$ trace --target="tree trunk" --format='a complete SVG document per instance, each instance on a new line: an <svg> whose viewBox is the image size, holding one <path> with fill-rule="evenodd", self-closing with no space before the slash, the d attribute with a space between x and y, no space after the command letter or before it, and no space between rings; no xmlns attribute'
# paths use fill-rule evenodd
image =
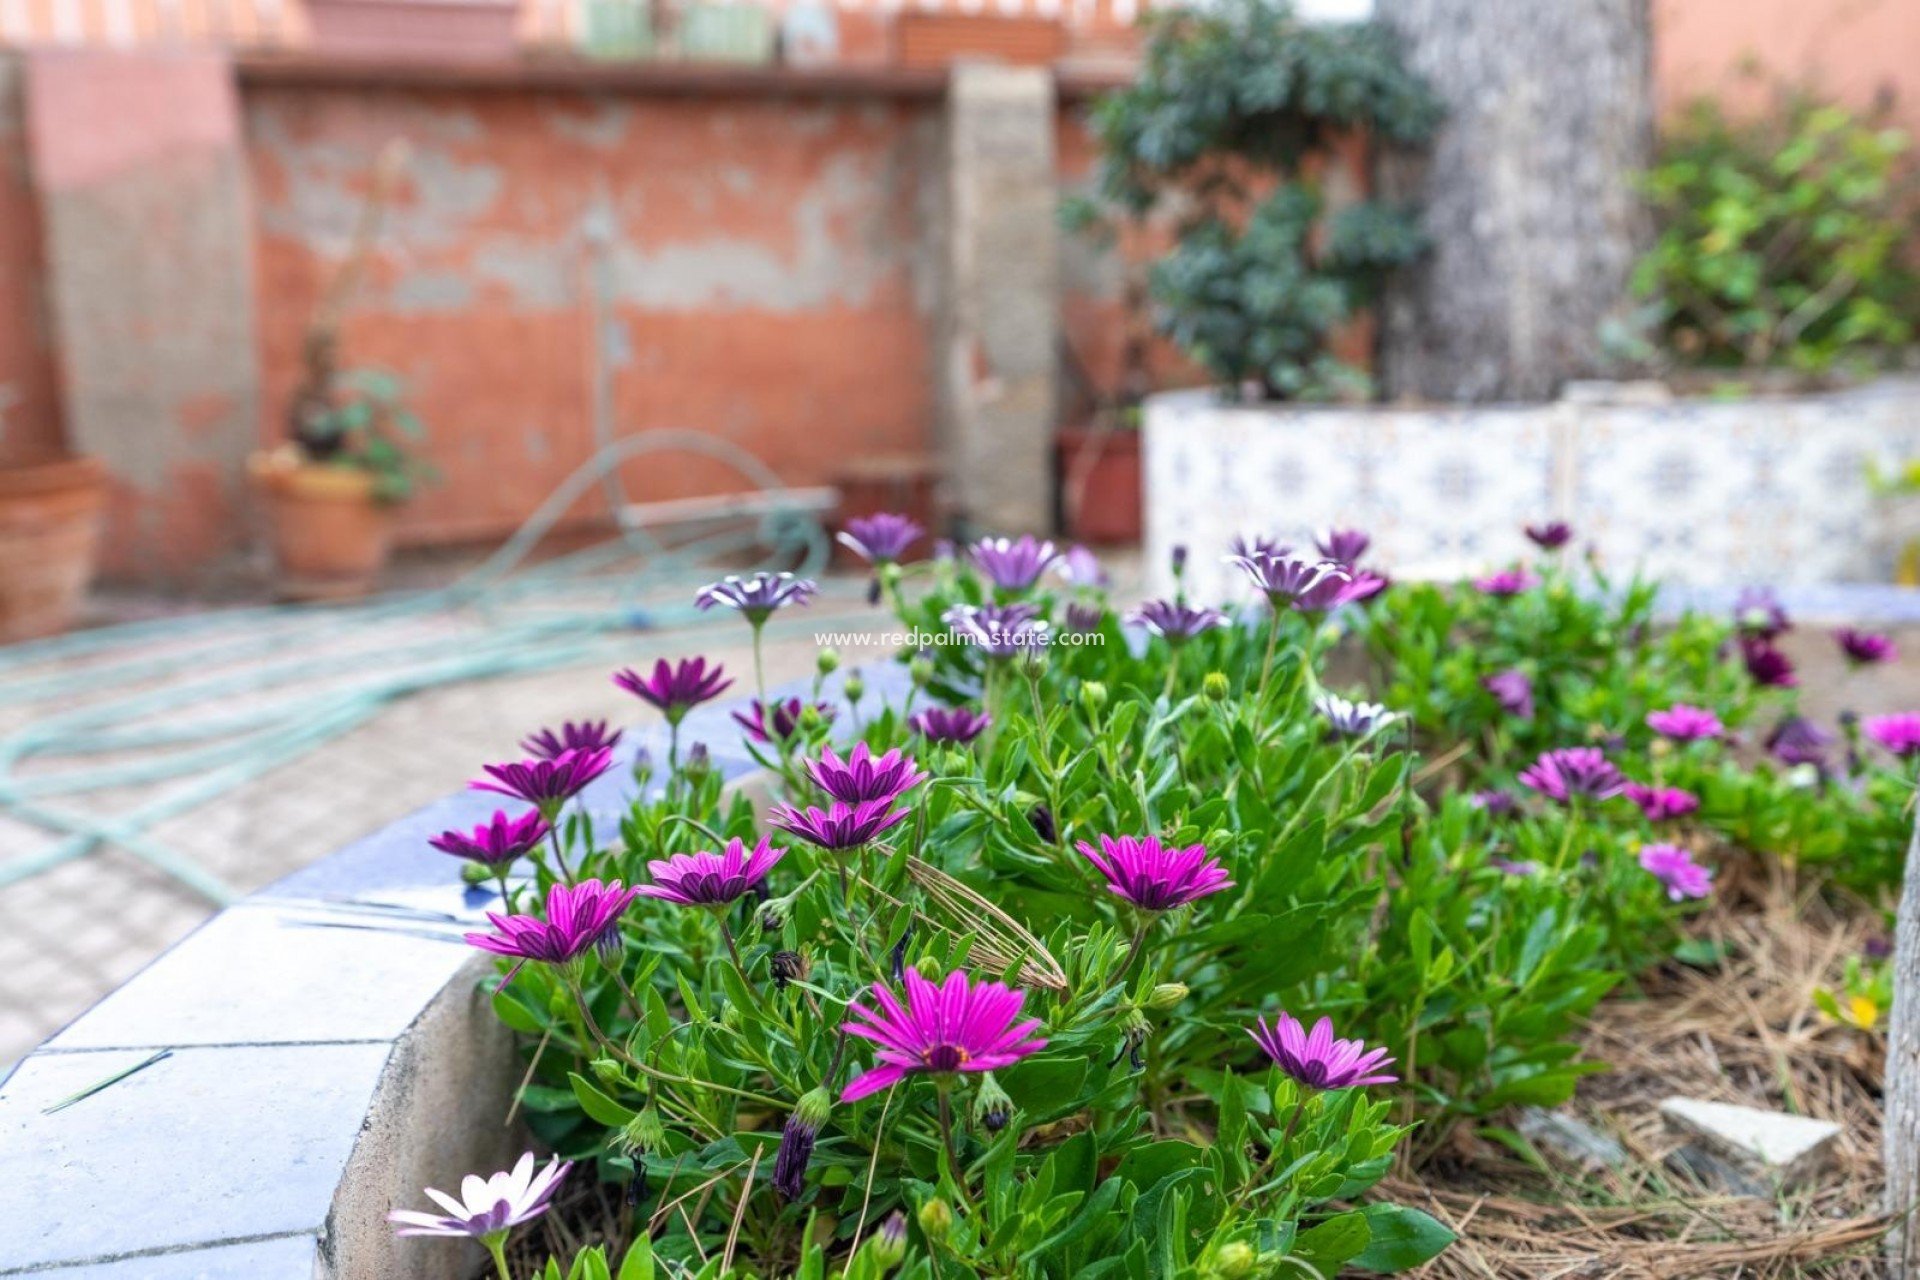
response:
<svg viewBox="0 0 1920 1280"><path fill-rule="evenodd" d="M1883 1150L1886 1176L1886 1209L1899 1218L1888 1239L1891 1273L1899 1280L1920 1280L1920 1227L1905 1218L1920 1197L1920 821L1919 817L1908 852L1894 940L1894 983L1884 1084Z"/></svg>
<svg viewBox="0 0 1920 1280"><path fill-rule="evenodd" d="M1383 194L1419 204L1433 247L1423 262L1399 275L1382 309L1381 375L1388 396L1467 401L1549 398L1567 379L1615 374L1600 333L1608 318L1627 318L1631 267L1650 242L1651 227L1635 183L1652 158L1651 21L1646 0L1376 0L1376 16L1399 36L1408 66L1426 78L1447 106L1448 116L1425 156L1385 156L1379 175Z"/></svg>

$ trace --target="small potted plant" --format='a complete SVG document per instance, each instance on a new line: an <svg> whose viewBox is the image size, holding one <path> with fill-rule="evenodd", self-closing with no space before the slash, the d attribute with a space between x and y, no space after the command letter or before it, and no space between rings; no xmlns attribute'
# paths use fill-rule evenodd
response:
<svg viewBox="0 0 1920 1280"><path fill-rule="evenodd" d="M389 555L394 507L410 497L420 483L431 478L431 468L414 452L424 428L406 404L401 383L391 374L373 369L325 376L296 397L292 418L292 438L285 446L254 457L251 473L264 506L268 536L278 576L278 594L287 599L343 599L364 594L373 586Z"/></svg>

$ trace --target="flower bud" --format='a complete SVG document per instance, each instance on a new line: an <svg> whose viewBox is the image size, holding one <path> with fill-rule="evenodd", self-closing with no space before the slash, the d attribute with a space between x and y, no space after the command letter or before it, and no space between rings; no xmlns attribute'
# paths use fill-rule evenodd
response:
<svg viewBox="0 0 1920 1280"><path fill-rule="evenodd" d="M827 647L820 650L816 659L816 670L822 677L830 675L840 667L840 656L835 648Z"/></svg>
<svg viewBox="0 0 1920 1280"><path fill-rule="evenodd" d="M934 671L933 663L925 657L915 657L909 664L909 673L914 686L923 688L931 681Z"/></svg>
<svg viewBox="0 0 1920 1280"><path fill-rule="evenodd" d="M495 877L492 868L477 862L462 862L460 872L463 883L469 886L475 886L494 881Z"/></svg>
<svg viewBox="0 0 1920 1280"><path fill-rule="evenodd" d="M907 1230L904 1215L896 1209L881 1225L867 1247L872 1250L874 1259L883 1269L890 1269L900 1264L905 1258L907 1243Z"/></svg>
<svg viewBox="0 0 1920 1280"><path fill-rule="evenodd" d="M843 683L842 689L845 697L850 704L857 704L864 695L864 682L857 671L849 674Z"/></svg>
<svg viewBox="0 0 1920 1280"><path fill-rule="evenodd" d="M1222 1280L1245 1280L1255 1274L1260 1256L1252 1245L1244 1241L1232 1241L1221 1247L1215 1256L1210 1273Z"/></svg>
<svg viewBox="0 0 1920 1280"><path fill-rule="evenodd" d="M624 1080L624 1075L620 1065L616 1060L606 1057L597 1057L590 1062L590 1072L602 1083L612 1085L621 1084Z"/></svg>
<svg viewBox="0 0 1920 1280"><path fill-rule="evenodd" d="M1012 1114L1013 1106L1011 1099L997 1081L992 1072L986 1072L975 1095L972 1113L974 1122L990 1133L997 1133L1004 1129Z"/></svg>
<svg viewBox="0 0 1920 1280"><path fill-rule="evenodd" d="M657 1108L650 1101L623 1127L615 1142L616 1147L630 1155L659 1150L665 1142L666 1133Z"/></svg>
<svg viewBox="0 0 1920 1280"><path fill-rule="evenodd" d="M1229 680L1225 673L1218 671L1210 671L1204 676L1202 686L1204 695L1208 700L1218 703L1226 701L1230 694L1231 689Z"/></svg>
<svg viewBox="0 0 1920 1280"><path fill-rule="evenodd" d="M818 1134L831 1115L831 1098L824 1088L817 1087L801 1097L786 1121L777 1154L772 1179L775 1189L788 1201L798 1200L804 1189L805 1175Z"/></svg>
<svg viewBox="0 0 1920 1280"><path fill-rule="evenodd" d="M631 765L631 776L637 787L644 789L654 773L654 766L651 753L643 746L636 753Z"/></svg>
<svg viewBox="0 0 1920 1280"><path fill-rule="evenodd" d="M1146 1007L1155 1011L1164 1012L1174 1008L1189 995L1189 989L1185 984L1176 982L1159 983L1152 989L1146 1001Z"/></svg>
<svg viewBox="0 0 1920 1280"><path fill-rule="evenodd" d="M1035 832L1043 842L1050 844L1055 843L1058 838L1057 822L1049 806L1044 803L1035 805L1029 812L1027 817Z"/></svg>
<svg viewBox="0 0 1920 1280"><path fill-rule="evenodd" d="M944 977L939 961L930 955L924 955L916 962L914 967L921 976L929 980L938 980Z"/></svg>
<svg viewBox="0 0 1920 1280"><path fill-rule="evenodd" d="M690 748L682 770L688 781L696 784L703 780L712 770L711 756L708 748L704 742L695 742Z"/></svg>
<svg viewBox="0 0 1920 1280"><path fill-rule="evenodd" d="M1189 547L1183 543L1174 545L1170 555L1172 573L1176 579L1184 575L1189 557Z"/></svg>
<svg viewBox="0 0 1920 1280"><path fill-rule="evenodd" d="M803 707L798 720L798 726L802 731L810 736L823 726L823 720L817 705L809 704Z"/></svg>
<svg viewBox="0 0 1920 1280"><path fill-rule="evenodd" d="M934 1197L922 1204L917 1213L917 1220L924 1235L932 1242L944 1241L951 1231L955 1219L950 1207L943 1198Z"/></svg>
<svg viewBox="0 0 1920 1280"><path fill-rule="evenodd" d="M1080 686L1080 700L1083 708L1089 716L1096 716L1107 704L1109 696L1107 686L1101 681L1087 681Z"/></svg>

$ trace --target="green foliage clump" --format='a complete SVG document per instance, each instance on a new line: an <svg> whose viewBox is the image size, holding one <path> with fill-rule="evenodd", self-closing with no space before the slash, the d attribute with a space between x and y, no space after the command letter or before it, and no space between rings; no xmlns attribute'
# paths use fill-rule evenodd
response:
<svg viewBox="0 0 1920 1280"><path fill-rule="evenodd" d="M1910 139L1900 130L1874 127L1840 107L1798 97L1773 116L1750 121L1732 121L1709 102L1694 105L1663 139L1658 163L1646 176L1646 192L1660 226L1657 242L1636 267L1635 289L1651 300L1652 318L1666 352L1686 365L1749 370L1777 367L1807 373L1876 364L1913 341L1920 300L1908 253L1917 229L1915 193L1907 180Z"/></svg>
<svg viewBox="0 0 1920 1280"><path fill-rule="evenodd" d="M407 403L404 387L397 377L381 370L355 370L331 378L323 395L304 397L294 412L294 441L305 458L318 464L356 469L371 476L374 496L380 502L399 503L411 497L420 483L433 479L436 472L416 451L425 433L422 423Z"/></svg>
<svg viewBox="0 0 1920 1280"><path fill-rule="evenodd" d="M1280 0L1231 0L1204 10L1156 14L1140 78L1097 105L1092 125L1102 147L1096 193L1107 208L1137 219L1172 208L1178 244L1150 275L1149 290L1160 329L1230 386L1254 385L1271 398L1319 398L1364 388L1365 378L1326 351L1333 333L1375 299L1388 271L1416 258L1425 244L1412 212L1380 201L1361 200L1324 219L1324 201L1311 164L1340 133L1362 132L1398 144L1414 144L1429 136L1441 117L1437 98L1401 65L1385 30L1370 24L1304 23ZM1098 216L1082 207L1081 222Z"/></svg>

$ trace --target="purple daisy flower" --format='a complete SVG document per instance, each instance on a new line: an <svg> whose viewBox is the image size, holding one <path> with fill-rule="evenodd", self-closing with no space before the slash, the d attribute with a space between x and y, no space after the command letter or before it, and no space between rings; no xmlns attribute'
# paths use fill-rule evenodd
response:
<svg viewBox="0 0 1920 1280"><path fill-rule="evenodd" d="M724 606L737 610L757 629L777 610L790 604L805 606L818 591L814 581L799 578L788 572L771 573L762 571L745 578L732 574L701 589L696 595L695 606L704 611L717 606Z"/></svg>
<svg viewBox="0 0 1920 1280"><path fill-rule="evenodd" d="M829 747L823 749L819 760L806 762L806 766L815 783L833 799L854 806L876 801L891 803L927 777L902 750L892 749L876 757L865 742L856 744L844 761Z"/></svg>
<svg viewBox="0 0 1920 1280"><path fill-rule="evenodd" d="M538 810L531 810L517 818L510 819L504 811L496 811L490 821L478 825L469 832L449 830L429 839L429 845L441 851L492 868L504 867L532 850L549 833L549 824Z"/></svg>
<svg viewBox="0 0 1920 1280"><path fill-rule="evenodd" d="M1351 575L1336 564L1254 550L1228 556L1227 560L1241 569L1259 592L1277 609L1282 605L1291 605L1310 594L1318 598L1328 591L1335 593L1351 584Z"/></svg>
<svg viewBox="0 0 1920 1280"><path fill-rule="evenodd" d="M1098 630L1105 616L1105 609L1100 605L1076 601L1067 604L1063 624L1066 631L1078 634L1087 634Z"/></svg>
<svg viewBox="0 0 1920 1280"><path fill-rule="evenodd" d="M1391 580L1387 575L1367 569L1356 569L1352 571L1351 581L1341 592L1341 603L1362 603L1379 595L1391 585Z"/></svg>
<svg viewBox="0 0 1920 1280"><path fill-rule="evenodd" d="M1259 557L1280 558L1289 556L1291 547L1268 535L1236 535L1230 541L1227 559L1231 562Z"/></svg>
<svg viewBox="0 0 1920 1280"><path fill-rule="evenodd" d="M1106 877L1110 891L1145 910L1163 912L1234 886L1225 868L1198 843L1184 848L1165 846L1155 837L1099 836L1099 849L1081 840L1075 847Z"/></svg>
<svg viewBox="0 0 1920 1280"><path fill-rule="evenodd" d="M966 708L947 708L929 707L911 716L907 724L928 742L948 744L961 744L973 742L992 722L987 713Z"/></svg>
<svg viewBox="0 0 1920 1280"><path fill-rule="evenodd" d="M486 913L496 932L465 934L465 941L481 949L518 960L500 984L505 987L528 960L561 966L596 948L609 949L618 944L618 919L641 890L625 887L617 880L605 884L592 878L571 886L557 882L549 888L545 904L546 919L532 915Z"/></svg>
<svg viewBox="0 0 1920 1280"><path fill-rule="evenodd" d="M1676 742L1687 742L1723 738L1726 733L1725 726L1713 711L1684 703L1677 703L1666 709L1649 713L1644 722L1661 736Z"/></svg>
<svg viewBox="0 0 1920 1280"><path fill-rule="evenodd" d="M591 751L612 747L620 741L623 733L619 730L610 730L607 720L598 721L564 722L560 730L544 728L522 740L520 746L531 756L541 759L553 760L567 751Z"/></svg>
<svg viewBox="0 0 1920 1280"><path fill-rule="evenodd" d="M1394 1061L1384 1047L1368 1050L1363 1041L1335 1039L1330 1019L1322 1016L1309 1033L1291 1014L1280 1012L1270 1027L1261 1018L1249 1032L1274 1063L1297 1083L1310 1088L1325 1090L1395 1083L1398 1077L1385 1071Z"/></svg>
<svg viewBox="0 0 1920 1280"><path fill-rule="evenodd" d="M1744 635L1770 641L1791 628L1791 622L1776 594L1771 588L1761 586L1745 588L1736 599L1734 606L1735 625Z"/></svg>
<svg viewBox="0 0 1920 1280"><path fill-rule="evenodd" d="M1049 623L1038 618L1037 606L1025 603L976 605L956 604L943 613L943 621L956 630L965 641L977 647L989 658L1005 658L1015 656L1027 650L1046 647L1049 636Z"/></svg>
<svg viewBox="0 0 1920 1280"><path fill-rule="evenodd" d="M774 849L764 836L750 852L740 838L730 839L723 852L703 851L673 855L665 860L650 860L647 868L654 883L636 888L638 894L689 906L714 907L728 906L752 890L786 854L784 849Z"/></svg>
<svg viewBox="0 0 1920 1280"><path fill-rule="evenodd" d="M1683 788L1651 786L1635 782L1628 782L1623 793L1652 821L1667 821L1690 815L1700 808L1700 798Z"/></svg>
<svg viewBox="0 0 1920 1280"><path fill-rule="evenodd" d="M1292 604L1297 611L1312 615L1323 615L1346 604L1369 597L1384 588L1386 580L1378 575L1353 570L1328 562L1333 571L1294 597Z"/></svg>
<svg viewBox="0 0 1920 1280"><path fill-rule="evenodd" d="M439 1214L410 1210L393 1210L387 1220L398 1228L397 1237L469 1237L487 1242L494 1249L512 1228L544 1215L572 1164L555 1159L535 1173L535 1156L527 1151L510 1171L496 1173L485 1179L470 1174L462 1183L460 1200L430 1187L424 1193L446 1212Z"/></svg>
<svg viewBox="0 0 1920 1280"><path fill-rule="evenodd" d="M1313 700L1314 709L1328 724L1330 731L1334 736L1353 739L1364 739L1400 717L1382 704L1350 700L1335 694L1323 693Z"/></svg>
<svg viewBox="0 0 1920 1280"><path fill-rule="evenodd" d="M1533 682L1525 672L1518 669L1511 669L1483 677L1481 685L1507 713L1520 720L1529 721L1534 718L1535 708Z"/></svg>
<svg viewBox="0 0 1920 1280"><path fill-rule="evenodd" d="M1781 721L1769 735L1766 741L1767 750L1778 760L1791 766L1806 765L1824 766L1828 748L1835 739L1833 735L1803 717L1793 716Z"/></svg>
<svg viewBox="0 0 1920 1280"><path fill-rule="evenodd" d="M657 661L650 675L643 675L631 669L620 670L612 676L613 683L662 712L670 722L676 723L692 708L716 697L732 685L733 681L725 678L723 665L716 663L709 667L704 657L694 657L670 665L664 658Z"/></svg>
<svg viewBox="0 0 1920 1280"><path fill-rule="evenodd" d="M1128 613L1125 620L1165 639L1176 646L1197 635L1226 623L1225 614L1210 608L1195 608L1179 600L1155 600L1144 603Z"/></svg>
<svg viewBox="0 0 1920 1280"><path fill-rule="evenodd" d="M1564 521L1554 520L1539 524L1528 524L1524 526L1525 536L1542 550L1556 550L1566 545L1572 538L1572 528Z"/></svg>
<svg viewBox="0 0 1920 1280"><path fill-rule="evenodd" d="M845 1032L873 1041L879 1046L875 1066L851 1081L842 1094L842 1102L852 1102L888 1088L909 1074L944 1074L1000 1070L1046 1047L1047 1041L1034 1035L1043 1026L1038 1019L1021 1019L1025 995L994 982L975 983L964 970L955 970L938 986L910 968L904 972L905 1005L882 983L872 987L877 1010L856 1001L849 1002Z"/></svg>
<svg viewBox="0 0 1920 1280"><path fill-rule="evenodd" d="M1671 901L1706 898L1712 892L1713 872L1697 864L1688 850L1671 844L1648 844L1641 849L1638 859L1641 867L1661 881Z"/></svg>
<svg viewBox="0 0 1920 1280"><path fill-rule="evenodd" d="M1519 774L1519 782L1563 805L1577 798L1607 800L1623 793L1627 780L1599 748L1575 747L1546 751L1530 766Z"/></svg>
<svg viewBox="0 0 1920 1280"><path fill-rule="evenodd" d="M893 513L878 513L873 515L848 519L844 529L836 535L836 541L875 566L897 563L914 542L924 535L924 528L905 515Z"/></svg>
<svg viewBox="0 0 1920 1280"><path fill-rule="evenodd" d="M1790 659L1766 639L1743 639L1740 647L1743 661L1749 676L1755 683L1763 687L1788 688L1796 687L1799 682Z"/></svg>
<svg viewBox="0 0 1920 1280"><path fill-rule="evenodd" d="M551 760L534 758L518 762L484 765L483 770L490 778L471 781L470 788L514 797L535 805L551 820L551 811L556 810L611 767L612 749L603 747L595 750L566 750Z"/></svg>
<svg viewBox="0 0 1920 1280"><path fill-rule="evenodd" d="M765 706L757 699L751 699L746 711L735 711L730 714L753 741L769 745L776 745L791 738L798 728L806 706L799 697L792 697L782 701L773 701ZM824 721L831 721L836 713L836 707L824 702L815 702L812 707Z"/></svg>
<svg viewBox="0 0 1920 1280"><path fill-rule="evenodd" d="M1110 585L1110 576L1095 553L1089 548L1080 544L1073 544L1055 564L1054 569L1070 587L1089 589L1102 589Z"/></svg>
<svg viewBox="0 0 1920 1280"><path fill-rule="evenodd" d="M1861 727L1866 736L1890 753L1902 759L1920 755L1920 713L1906 712L1865 718Z"/></svg>
<svg viewBox="0 0 1920 1280"><path fill-rule="evenodd" d="M784 804L774 806L769 812L768 824L829 850L846 850L866 845L907 818L907 809L891 809L889 800L882 799L851 805L837 800L825 811L812 807L805 808Z"/></svg>
<svg viewBox="0 0 1920 1280"><path fill-rule="evenodd" d="M1061 553L1051 541L1038 540L1028 534L1015 539L1001 538L983 538L971 545L970 554L975 563L999 589L1006 591L1025 591L1033 586L1045 570L1061 557Z"/></svg>
<svg viewBox="0 0 1920 1280"><path fill-rule="evenodd" d="M1510 598L1521 594L1537 585L1538 578L1524 567L1513 567L1476 579L1474 585L1481 593L1497 598Z"/></svg>
<svg viewBox="0 0 1920 1280"><path fill-rule="evenodd" d="M1540 865L1532 860L1516 861L1496 856L1491 859L1491 865L1505 874L1511 876L1530 876L1538 873Z"/></svg>
<svg viewBox="0 0 1920 1280"><path fill-rule="evenodd" d="M1835 633L1836 642L1849 663L1856 666L1873 665L1887 662L1897 658L1897 647L1888 635L1862 631L1851 628L1843 628Z"/></svg>
<svg viewBox="0 0 1920 1280"><path fill-rule="evenodd" d="M1371 545L1370 535L1360 529L1331 527L1319 531L1315 536L1315 544L1323 558L1352 570Z"/></svg>
<svg viewBox="0 0 1920 1280"><path fill-rule="evenodd" d="M1518 800L1510 793L1502 790L1489 788L1473 793L1470 803L1496 817L1510 815L1518 811Z"/></svg>

